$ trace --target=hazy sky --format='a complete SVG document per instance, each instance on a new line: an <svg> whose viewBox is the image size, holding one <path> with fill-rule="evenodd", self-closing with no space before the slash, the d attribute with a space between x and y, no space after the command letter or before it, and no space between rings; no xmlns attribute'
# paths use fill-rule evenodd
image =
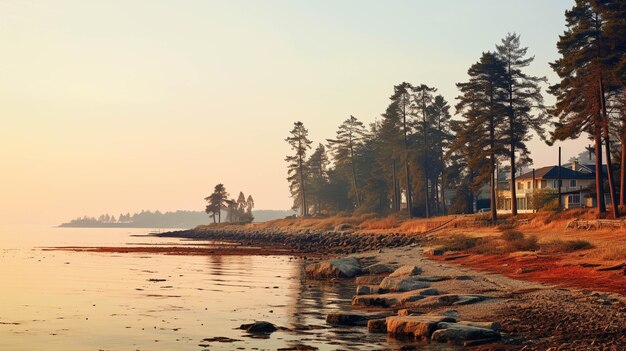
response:
<svg viewBox="0 0 626 351"><path fill-rule="evenodd" d="M383 113L394 85L404 81L436 86L452 105L457 94L455 83L467 79L467 68L509 32L518 32L537 60L529 71L556 80L547 63L557 58L555 43L564 29L564 11L573 1L558 0L426 1L174 1L0 0L0 121L0 161L0 222L56 223L77 216L156 209L165 210L203 210L205 196L221 181L234 196L241 190L254 196L258 209L285 209L290 207L284 158L289 149L284 140L296 119L305 122L315 143L333 136L336 127L351 114L369 123ZM535 140L530 148L537 167L556 162L556 151ZM564 159L579 152L588 140L564 143Z"/></svg>

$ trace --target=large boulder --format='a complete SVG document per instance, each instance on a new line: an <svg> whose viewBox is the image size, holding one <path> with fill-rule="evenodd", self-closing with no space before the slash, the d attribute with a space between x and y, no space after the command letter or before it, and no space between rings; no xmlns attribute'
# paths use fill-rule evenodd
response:
<svg viewBox="0 0 626 351"><path fill-rule="evenodd" d="M362 272L360 264L357 258L349 257L347 258L340 258L308 265L305 269L305 273L308 277L316 279L334 278L338 277L343 278L351 278L357 276Z"/></svg>
<svg viewBox="0 0 626 351"><path fill-rule="evenodd" d="M380 289L378 285L358 285L356 289L356 295L366 295L375 294L379 293Z"/></svg>
<svg viewBox="0 0 626 351"><path fill-rule="evenodd" d="M384 319L376 319L368 320L367 324L368 330L369 332L376 333L386 333L387 329L386 318L382 318Z"/></svg>
<svg viewBox="0 0 626 351"><path fill-rule="evenodd" d="M379 285L382 281L385 278L381 276L365 275L364 276L360 276L356 277L355 283L358 285Z"/></svg>
<svg viewBox="0 0 626 351"><path fill-rule="evenodd" d="M444 322L455 322L454 318L438 315L417 315L419 316L410 315L408 316L391 316L386 318L387 332L389 334L400 336L412 336L423 339L430 338L432 334L438 328L438 324Z"/></svg>
<svg viewBox="0 0 626 351"><path fill-rule="evenodd" d="M369 266L364 269L364 271L368 273L373 275L389 273L393 272L395 269L395 267L389 264L377 263Z"/></svg>
<svg viewBox="0 0 626 351"><path fill-rule="evenodd" d="M432 333L431 341L457 343L470 340L495 340L500 338L500 334L492 329L479 327L460 323L454 323L442 322L437 324L437 330Z"/></svg>
<svg viewBox="0 0 626 351"><path fill-rule="evenodd" d="M423 299L412 301L406 304L406 307L423 308L434 308L447 306L460 305L470 304L479 302L483 301L487 298L486 296L476 295L447 294L442 294L444 295L429 296Z"/></svg>
<svg viewBox="0 0 626 351"><path fill-rule="evenodd" d="M417 277L411 276L404 276L400 277L385 277L382 281L379 286L382 291L395 292L402 292L415 290L427 288L430 286L429 283L423 281Z"/></svg>
<svg viewBox="0 0 626 351"><path fill-rule="evenodd" d="M396 277L409 276L418 275L422 273L422 269L416 266L410 265L406 265L398 268L388 276L391 277Z"/></svg>
<svg viewBox="0 0 626 351"><path fill-rule="evenodd" d="M337 326L341 325L348 326L366 326L369 320L385 318L391 314L390 312L372 313L346 312L333 312L328 314L326 318L326 322L331 325Z"/></svg>
<svg viewBox="0 0 626 351"><path fill-rule="evenodd" d="M352 305L357 306L374 306L385 307L400 306L420 300L430 295L435 295L439 293L436 289L428 288L427 289L413 290L414 291L381 294L361 295L354 296L352 299Z"/></svg>

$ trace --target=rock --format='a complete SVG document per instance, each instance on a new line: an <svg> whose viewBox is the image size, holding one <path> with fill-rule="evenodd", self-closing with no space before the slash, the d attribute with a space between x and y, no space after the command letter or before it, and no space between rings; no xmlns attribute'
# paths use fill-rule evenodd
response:
<svg viewBox="0 0 626 351"><path fill-rule="evenodd" d="M415 301L421 300L426 296L438 294L437 289L427 288L428 289L415 290L407 292L389 293L383 294L361 295L354 296L352 299L352 305L357 306L375 306L388 307L402 305Z"/></svg>
<svg viewBox="0 0 626 351"><path fill-rule="evenodd" d="M385 278L381 276L377 276L365 275L367 276L362 276L356 277L355 283L358 285L379 285L382 281Z"/></svg>
<svg viewBox="0 0 626 351"><path fill-rule="evenodd" d="M366 326L369 320L375 319L379 319L384 318L390 315L390 312L372 313L345 312L344 312L333 312L328 314L326 318L326 322L331 325L338 326L336 325L357 326Z"/></svg>
<svg viewBox="0 0 626 351"><path fill-rule="evenodd" d="M364 271L370 274L374 275L388 273L393 272L395 268L392 265L380 263L376 263L365 268Z"/></svg>
<svg viewBox="0 0 626 351"><path fill-rule="evenodd" d="M418 267L409 265L405 265L400 267L390 274L389 277L396 277L409 276L418 275L422 273L422 269Z"/></svg>
<svg viewBox="0 0 626 351"><path fill-rule="evenodd" d="M420 315L418 316L391 316L386 318L387 332L389 334L401 336L412 336L420 338L430 338L432 334L437 328L439 323L446 322L455 322L455 319L449 317L434 315Z"/></svg>
<svg viewBox="0 0 626 351"><path fill-rule="evenodd" d="M427 251L426 254L434 256L442 256L445 252L445 250L441 248L434 248Z"/></svg>
<svg viewBox="0 0 626 351"><path fill-rule="evenodd" d="M415 277L411 276L391 277L391 276L383 279L379 286L381 290L391 292L402 292L415 290L427 288L431 285Z"/></svg>
<svg viewBox="0 0 626 351"><path fill-rule="evenodd" d="M335 232L339 232L343 231L350 230L354 229L354 226L350 224L347 223L343 223L336 226L335 226L334 230Z"/></svg>
<svg viewBox="0 0 626 351"><path fill-rule="evenodd" d="M349 257L347 258L343 258L330 260L308 265L305 269L305 273L308 277L316 279L332 278L334 277L351 278L361 273L361 269L359 261L355 258Z"/></svg>
<svg viewBox="0 0 626 351"><path fill-rule="evenodd" d="M376 319L368 320L367 323L368 331L374 333L386 333L387 329L386 318L382 318L384 319Z"/></svg>
<svg viewBox="0 0 626 351"><path fill-rule="evenodd" d="M459 343L463 341L472 340L497 339L501 336L498 332L491 329L478 327L465 324L442 322L437 325L437 330L432 333L431 341Z"/></svg>
<svg viewBox="0 0 626 351"><path fill-rule="evenodd" d="M273 332L277 330L277 327L273 324L269 322L263 321L256 321L256 322L249 324L243 324L238 328L245 330L249 333L258 334L268 334Z"/></svg>
<svg viewBox="0 0 626 351"><path fill-rule="evenodd" d="M356 289L356 295L366 295L375 294L379 293L380 289L378 285L358 285Z"/></svg>
<svg viewBox="0 0 626 351"><path fill-rule="evenodd" d="M499 323L495 322L484 322L464 321L459 321L456 323L463 325L471 326L476 327L490 329L496 331L500 330L501 326Z"/></svg>
<svg viewBox="0 0 626 351"><path fill-rule="evenodd" d="M415 315L419 315L424 314L419 311L408 309L399 309L397 313L398 316L404 316Z"/></svg>
<svg viewBox="0 0 626 351"><path fill-rule="evenodd" d="M619 264L607 267L601 268L596 269L599 271L606 271L621 270L621 269L626 267L626 263L621 263L623 264Z"/></svg>
<svg viewBox="0 0 626 351"><path fill-rule="evenodd" d="M448 294L433 296L429 296L424 298L419 301L415 300L407 303L407 307L427 308L433 308L446 306L470 304L479 302L484 300L488 297L479 295L470 295Z"/></svg>

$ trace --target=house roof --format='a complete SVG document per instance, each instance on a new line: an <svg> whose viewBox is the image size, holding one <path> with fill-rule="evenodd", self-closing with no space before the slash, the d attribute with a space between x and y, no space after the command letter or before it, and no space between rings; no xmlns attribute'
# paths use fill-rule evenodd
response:
<svg viewBox="0 0 626 351"><path fill-rule="evenodd" d="M596 176L592 173L584 173L573 170L560 166L561 179L594 179ZM535 170L535 179L558 179L558 166L547 166ZM515 178L519 180L533 179L533 172L531 171Z"/></svg>

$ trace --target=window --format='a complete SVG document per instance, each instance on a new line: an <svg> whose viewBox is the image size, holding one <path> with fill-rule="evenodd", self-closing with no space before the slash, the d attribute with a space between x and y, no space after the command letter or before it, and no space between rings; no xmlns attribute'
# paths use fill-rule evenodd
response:
<svg viewBox="0 0 626 351"><path fill-rule="evenodd" d="M517 185L517 190L523 190L523 182L518 182Z"/></svg>
<svg viewBox="0 0 626 351"><path fill-rule="evenodd" d="M526 187L527 189L531 189L531 183L532 182L528 181Z"/></svg>
<svg viewBox="0 0 626 351"><path fill-rule="evenodd" d="M580 204L580 195L569 195L568 198L568 203L571 204L576 204L576 205Z"/></svg>
<svg viewBox="0 0 626 351"><path fill-rule="evenodd" d="M571 179L573 180L570 180L570 187L576 187L577 185L577 183L575 179Z"/></svg>

